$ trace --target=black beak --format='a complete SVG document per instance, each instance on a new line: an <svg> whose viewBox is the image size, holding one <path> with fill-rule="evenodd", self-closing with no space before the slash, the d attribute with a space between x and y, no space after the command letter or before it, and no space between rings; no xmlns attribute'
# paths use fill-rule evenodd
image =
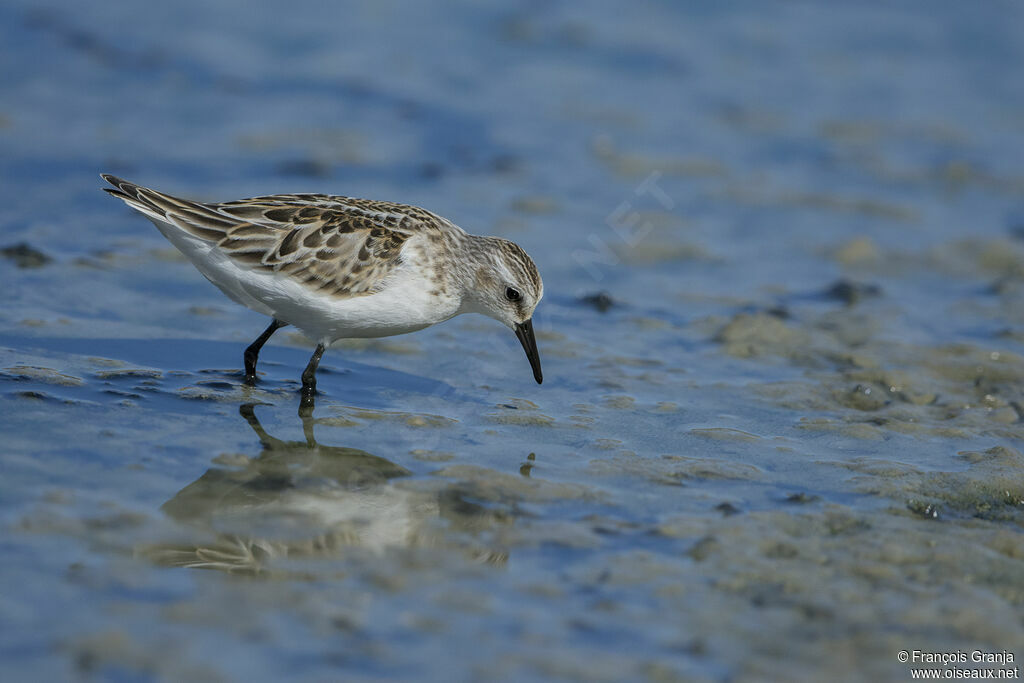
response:
<svg viewBox="0 0 1024 683"><path fill-rule="evenodd" d="M529 360L533 373L535 379L538 384L542 384L543 378L540 360L531 319L515 326L515 333L522 345Z"/></svg>

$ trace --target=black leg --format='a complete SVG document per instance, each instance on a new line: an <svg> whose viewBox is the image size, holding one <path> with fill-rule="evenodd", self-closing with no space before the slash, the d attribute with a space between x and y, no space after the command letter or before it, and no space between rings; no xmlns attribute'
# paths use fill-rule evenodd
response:
<svg viewBox="0 0 1024 683"><path fill-rule="evenodd" d="M278 328L288 325L275 319L266 329L244 352L245 380L246 383L252 385L256 383L256 366L258 359L258 355L262 347L269 339Z"/></svg>
<svg viewBox="0 0 1024 683"><path fill-rule="evenodd" d="M325 344L318 344L309 362L302 374L302 393L303 397L313 397L316 393L316 379L315 375L321 358L325 350Z"/></svg>

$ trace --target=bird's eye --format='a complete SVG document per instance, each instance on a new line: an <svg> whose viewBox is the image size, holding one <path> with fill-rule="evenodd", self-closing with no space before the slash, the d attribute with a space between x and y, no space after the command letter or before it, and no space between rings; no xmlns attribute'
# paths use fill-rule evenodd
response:
<svg viewBox="0 0 1024 683"><path fill-rule="evenodd" d="M516 289L512 287L507 287L505 293L506 298L511 301L517 301L521 299L521 293Z"/></svg>

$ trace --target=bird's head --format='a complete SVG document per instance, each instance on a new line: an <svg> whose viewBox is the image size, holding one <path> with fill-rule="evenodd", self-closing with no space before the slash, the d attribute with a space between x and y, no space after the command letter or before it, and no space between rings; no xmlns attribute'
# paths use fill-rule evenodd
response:
<svg viewBox="0 0 1024 683"><path fill-rule="evenodd" d="M510 241L493 237L481 238L483 247L478 254L477 268L474 276L473 309L497 320L513 330L525 350L537 383L542 383L542 371L532 323L533 312L543 295L543 283L535 264L522 248Z"/></svg>

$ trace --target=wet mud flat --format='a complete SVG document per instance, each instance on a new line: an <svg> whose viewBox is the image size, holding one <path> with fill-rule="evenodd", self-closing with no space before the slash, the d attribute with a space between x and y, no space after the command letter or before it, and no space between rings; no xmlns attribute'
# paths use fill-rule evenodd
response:
<svg viewBox="0 0 1024 683"><path fill-rule="evenodd" d="M582 679L769 677L812 674L895 675L903 666L889 655L902 649L1012 651L1020 641L1024 559L1020 389L1024 363L1011 326L978 343L916 344L887 339L887 324L898 305L888 293L910 272L858 299L843 295L849 284L721 304L707 315L657 321L623 299L602 311L583 300L558 306L580 332L542 332L546 356L593 377L596 390L585 397L567 381L540 395L524 381L514 394L481 382L444 382L413 374L462 334L491 341L462 361L482 374L510 357L482 323L472 320L400 346L353 344L329 352L316 409L300 412L297 374L307 354L297 337L267 349L260 386L242 386L238 342L4 338L0 377L8 419L5 491L12 577L27 589L7 604L42 619L54 575L75 600L93 601L99 617L62 623L56 671L139 671L158 676L225 676L190 640L197 629L240 655L254 638L278 654L301 651L310 676L340 671L410 675L432 644L479 631L492 635L458 668L486 675L498 661L505 675ZM984 321L1003 292L982 288L960 304ZM587 327L611 325L625 334L614 350L592 343ZM683 338L687 346L673 355L643 358L641 349ZM958 277L1004 282L983 263ZM513 654L495 634L507 630L523 640ZM178 640L175 649L158 648L139 633ZM261 665L284 675L290 669L267 656ZM196 367L197 355L224 367ZM846 273L873 282L870 270ZM123 358L93 355L106 347Z"/></svg>

